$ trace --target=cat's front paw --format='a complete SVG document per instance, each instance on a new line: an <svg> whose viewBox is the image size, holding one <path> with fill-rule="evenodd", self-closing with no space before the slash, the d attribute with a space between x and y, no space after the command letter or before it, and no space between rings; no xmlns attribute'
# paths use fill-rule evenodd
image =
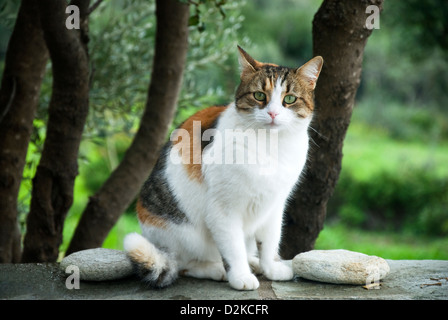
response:
<svg viewBox="0 0 448 320"><path fill-rule="evenodd" d="M229 273L228 276L229 283L232 288L239 290L256 290L259 286L259 282L255 275L251 273L247 273L239 274Z"/></svg>
<svg viewBox="0 0 448 320"><path fill-rule="evenodd" d="M266 265L262 265L263 273L269 280L278 281L287 281L293 279L293 275L294 277L292 266L284 262L278 261L274 261Z"/></svg>

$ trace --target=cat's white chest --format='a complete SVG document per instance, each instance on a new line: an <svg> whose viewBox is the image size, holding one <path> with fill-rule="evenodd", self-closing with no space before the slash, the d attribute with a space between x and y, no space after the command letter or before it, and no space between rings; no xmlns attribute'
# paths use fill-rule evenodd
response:
<svg viewBox="0 0 448 320"><path fill-rule="evenodd" d="M203 163L203 174L207 188L226 203L236 206L241 205L243 210L250 216L268 210L272 207L282 207L298 179L305 164L308 147L308 137L306 132L302 135L283 135L276 132L258 134L251 140L235 140L228 144L215 144L206 152L215 153L232 151L234 156L228 162L218 163ZM238 152L246 156L238 158ZM218 150L215 148L223 148Z"/></svg>

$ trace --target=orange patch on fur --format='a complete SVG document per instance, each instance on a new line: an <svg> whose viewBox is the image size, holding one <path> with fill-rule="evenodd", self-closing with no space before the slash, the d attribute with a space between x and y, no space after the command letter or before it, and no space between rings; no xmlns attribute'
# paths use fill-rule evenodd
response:
<svg viewBox="0 0 448 320"><path fill-rule="evenodd" d="M140 199L138 199L136 207L137 215L140 222L145 225L150 225L155 227L164 229L167 225L167 221L161 217L150 212L145 208L143 206Z"/></svg>
<svg viewBox="0 0 448 320"><path fill-rule="evenodd" d="M201 163L202 161L202 153L204 146L202 143L202 135L204 131L210 128L218 117L227 107L221 106L213 106L199 111L185 121L179 128L188 131L189 142L182 142L182 132L179 132L177 136L174 137L173 147L177 146L180 150L183 162L190 177L199 181L202 181ZM195 121L200 122L200 130L193 130ZM190 147L186 149L187 152L182 153L186 145Z"/></svg>
<svg viewBox="0 0 448 320"><path fill-rule="evenodd" d="M271 63L261 63L261 67L265 66L278 67L279 67L279 65Z"/></svg>
<svg viewBox="0 0 448 320"><path fill-rule="evenodd" d="M148 255L144 250L143 246L142 248L138 248L131 251L127 253L130 259L135 262L142 265L147 269L151 270L154 266L155 262L152 256Z"/></svg>

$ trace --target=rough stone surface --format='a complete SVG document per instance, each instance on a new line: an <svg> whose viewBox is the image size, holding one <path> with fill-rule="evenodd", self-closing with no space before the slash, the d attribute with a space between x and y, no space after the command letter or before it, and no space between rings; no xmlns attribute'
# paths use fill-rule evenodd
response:
<svg viewBox="0 0 448 320"><path fill-rule="evenodd" d="M97 281L116 280L131 276L133 273L133 268L131 262L127 257L125 252L117 250L101 248L95 248L76 252L66 257L61 261L60 265L61 271L66 272L68 266L77 266L79 269L80 280L87 281ZM72 274L74 270L68 270L68 275Z"/></svg>
<svg viewBox="0 0 448 320"><path fill-rule="evenodd" d="M314 250L299 254L293 259L293 269L295 274L304 279L329 283L342 284L355 284L364 285L377 282L386 277L390 270L388 263L382 258L375 256L369 256L361 253L345 250Z"/></svg>
<svg viewBox="0 0 448 320"><path fill-rule="evenodd" d="M146 287L140 280L133 276L123 279L112 281L81 281L78 289L71 289L67 287L67 276L57 263L43 264L39 263L21 264L0 264L0 299L15 300L42 300L46 299L81 300L116 299L123 300L156 300L156 306L160 304L160 300L187 300L179 306L186 306L192 300L298 300L440 300L448 300L448 261L440 260L387 260L391 270L389 275L382 281L379 289L366 290L360 285L332 284L312 281L297 277L294 281L275 282L259 276L260 286L256 291L239 291L231 289L227 282L218 282L214 281L181 277L171 286L161 290L156 290ZM416 304L420 309L422 304ZM11 304L16 308L18 304ZM281 308L282 304L276 304Z"/></svg>

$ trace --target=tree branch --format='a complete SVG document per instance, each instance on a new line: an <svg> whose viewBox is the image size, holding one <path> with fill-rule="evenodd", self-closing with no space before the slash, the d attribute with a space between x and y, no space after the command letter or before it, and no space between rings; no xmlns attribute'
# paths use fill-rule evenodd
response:
<svg viewBox="0 0 448 320"><path fill-rule="evenodd" d="M88 15L89 15L104 1L102 0L98 0L90 7L89 7L88 11Z"/></svg>
<svg viewBox="0 0 448 320"><path fill-rule="evenodd" d="M88 111L89 77L88 57L86 39L82 32L66 29L65 24L66 15L65 10L67 5L65 0L39 0L39 13L41 18L45 41L49 50L52 62L53 82L52 95L49 107L49 114L46 137L40 161L33 182L31 206L27 219L27 231L24 241L23 262L53 262L58 258L60 245L62 241L62 233L65 217L73 201L73 189L75 177L78 173L77 159L82 134ZM88 6L89 0L80 0L75 2L79 5L81 17ZM87 21L82 21L83 27L87 31Z"/></svg>
<svg viewBox="0 0 448 320"><path fill-rule="evenodd" d="M108 233L120 216L135 198L145 180L149 174L157 159L159 150L165 141L168 130L174 116L181 85L188 47L188 28L189 6L176 0L156 0L156 7L157 27L156 31L155 52L151 82L149 88L146 105L139 129L131 145L127 151L122 161L97 193L91 197L79 223L66 254L85 249L101 246Z"/></svg>
<svg viewBox="0 0 448 320"><path fill-rule="evenodd" d="M282 254L285 258L291 258L301 252L312 250L325 221L327 203L331 196L338 180L342 161L342 148L346 132L350 122L356 92L361 80L362 63L364 48L372 31L364 27L367 16L365 12L367 6L373 4L381 7L383 0L325 0L314 17L313 24L313 54L322 56L325 62L315 90L315 114L312 125L315 131L310 131L310 137L320 148L310 148L306 171L286 210L288 220L284 230Z"/></svg>
<svg viewBox="0 0 448 320"><path fill-rule="evenodd" d="M0 126L0 263L19 262L21 257L21 237L17 217L17 199L24 169L29 142L32 131L34 116L37 109L40 88L48 58L48 52L44 40L39 16L36 12L38 0L22 0L12 35L9 41L5 59L5 64L0 92L0 109L3 115L3 119Z"/></svg>
<svg viewBox="0 0 448 320"><path fill-rule="evenodd" d="M2 109L0 115L0 124L5 116L9 111L12 105L15 98L16 92L16 81L15 77L11 77L10 79L12 83L12 87L11 90L6 90L11 92L7 103L5 104L2 103L1 106ZM5 84L5 87L9 85Z"/></svg>

